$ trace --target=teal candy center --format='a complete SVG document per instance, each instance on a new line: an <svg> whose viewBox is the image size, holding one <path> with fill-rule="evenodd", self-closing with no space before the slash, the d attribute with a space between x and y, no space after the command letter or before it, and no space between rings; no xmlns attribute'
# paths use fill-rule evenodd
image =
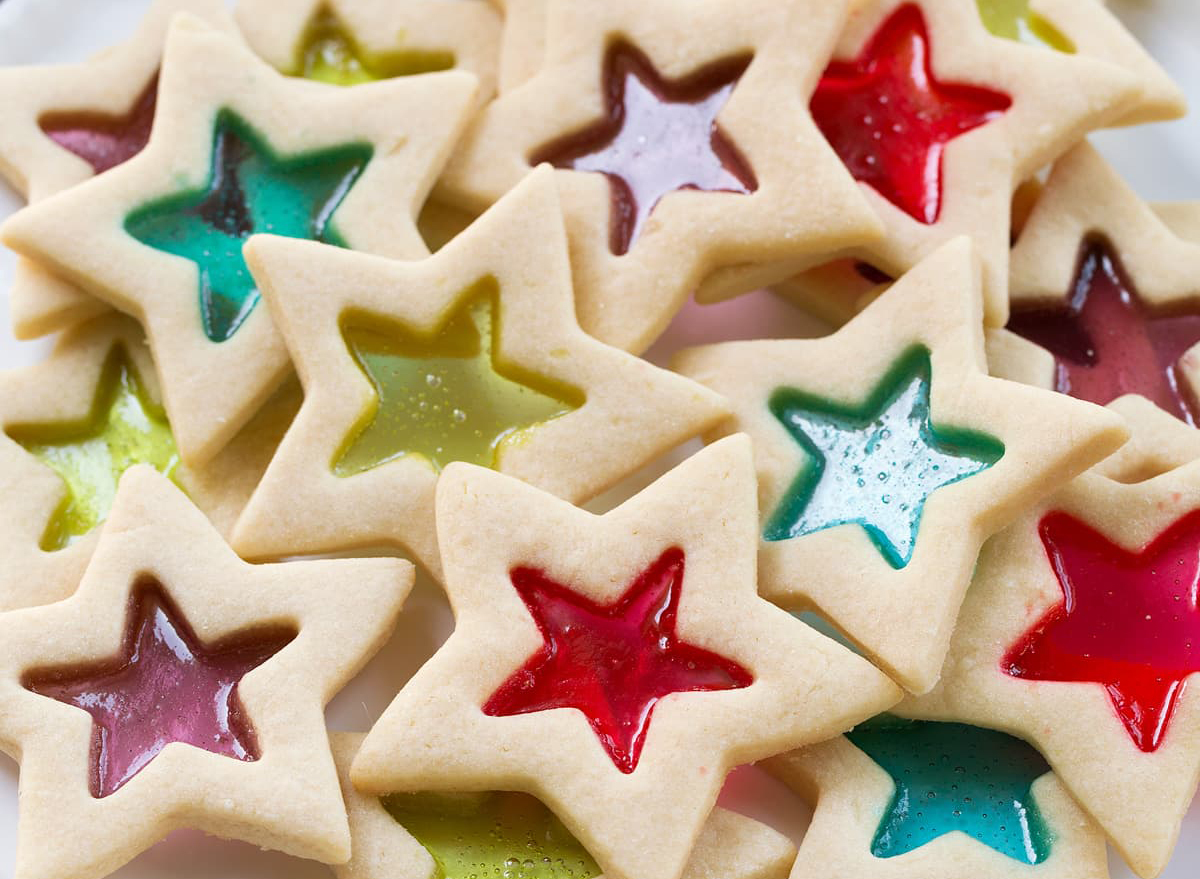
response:
<svg viewBox="0 0 1200 879"><path fill-rule="evenodd" d="M1049 856L1054 839L1031 792L1032 782L1051 770L1043 757L1027 743L1003 733L962 724L904 720L884 716L860 725L846 736L891 776L896 787L880 822L872 844L872 854L880 859L902 855L952 831L960 831L1008 857L1026 863L1039 864Z"/></svg>
<svg viewBox="0 0 1200 879"><path fill-rule="evenodd" d="M331 226L332 216L373 155L371 145L358 143L285 157L278 156L258 133L232 111L224 110L216 118L210 179L204 188L172 194L138 208L127 216L124 227L131 236L149 246L193 261L199 269L199 301L204 332L213 343L230 339L257 305L260 295L242 255L242 244L251 234L262 233L316 240L345 247Z"/></svg>
<svg viewBox="0 0 1200 879"><path fill-rule="evenodd" d="M854 406L824 399L791 387L779 387L770 397L768 407L805 451L808 459L766 524L763 536L766 541L785 540L844 524L860 524L892 568L902 568L910 561L926 499L937 489L983 471L1000 459L1005 449L997 439L975 431L932 424L930 416L931 367L929 350L916 346L901 356L863 403Z"/></svg>

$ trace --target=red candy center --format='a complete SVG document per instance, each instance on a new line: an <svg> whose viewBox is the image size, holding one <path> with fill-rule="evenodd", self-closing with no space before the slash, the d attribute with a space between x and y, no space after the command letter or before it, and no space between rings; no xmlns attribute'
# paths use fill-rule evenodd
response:
<svg viewBox="0 0 1200 879"><path fill-rule="evenodd" d="M46 135L58 144L88 162L97 175L123 163L141 151L148 142L154 117L157 93L157 74L125 117L114 117L95 114L51 114L40 119L40 126Z"/></svg>

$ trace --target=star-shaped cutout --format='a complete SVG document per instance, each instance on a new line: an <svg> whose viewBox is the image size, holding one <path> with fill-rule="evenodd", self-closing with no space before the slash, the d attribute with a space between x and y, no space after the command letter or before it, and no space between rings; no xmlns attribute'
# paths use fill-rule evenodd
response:
<svg viewBox="0 0 1200 879"><path fill-rule="evenodd" d="M1139 876L1154 877L1166 866L1200 776L1200 700L1195 699L1198 571L1200 556L1200 462L1194 461L1137 483L1121 483L1091 470L1033 506L983 549L938 685L927 695L902 702L896 713L1002 728L1032 743L1054 767L1062 783L1097 823Z"/></svg>
<svg viewBox="0 0 1200 879"><path fill-rule="evenodd" d="M845 737L891 776L895 789L874 836L871 851L876 858L888 858L904 854L948 833L959 830L1010 858L1029 864L1039 864L1049 857L1053 836L1032 793L1032 783L1051 769L1042 756L1027 743L1003 733L962 724L882 718L849 731Z"/></svg>
<svg viewBox="0 0 1200 879"><path fill-rule="evenodd" d="M493 467L574 502L587 500L667 450L715 425L726 413L724 402L703 387L586 336L573 313L568 252L552 169L543 166L435 255L417 263L389 261L303 241L261 236L247 244L247 257L283 333L305 389L305 403L236 528L233 543L241 553L254 558L397 544L436 575L440 568L434 530L433 493L442 464L461 458ZM299 520L284 510L323 509L323 515Z"/></svg>
<svg viewBox="0 0 1200 879"><path fill-rule="evenodd" d="M545 639L545 645L503 683L482 706L488 716L509 716L566 707L582 711L615 765L625 774L635 771L657 701L673 693L717 691L747 687L754 681L748 670L714 653L682 641L675 630L685 568L684 552L676 548L667 550L635 578L615 603L599 605L533 568L515 568L509 576Z"/></svg>
<svg viewBox="0 0 1200 879"><path fill-rule="evenodd" d="M1007 329L1041 348L998 341L994 366L1002 376L1031 382L1104 405L1128 395L1138 395L1191 426L1200 416L1197 394L1200 366L1193 351L1200 339L1200 310L1195 307L1196 272L1200 270L1200 244L1178 237L1089 145L1081 145L1056 163L1013 251L1012 313Z"/></svg>
<svg viewBox="0 0 1200 879"><path fill-rule="evenodd" d="M618 879L677 879L731 764L751 761L821 738L862 718L864 709L896 699L899 691L867 662L758 596L755 581L756 500L750 443L742 436L722 441L698 453L603 517L590 514L505 475L460 462L447 466L437 489L437 512L446 588L456 612L455 632L397 696L368 735L352 766L351 779L365 793L503 788L539 795L583 844L606 875ZM557 646L579 664L591 667L595 681L570 672L581 687L574 705L513 714L553 688L548 669L531 670L546 660L546 642L565 627ZM616 726L623 716L646 730L633 771L623 771L588 720L610 712ZM646 620L661 638L652 651L644 649L650 632L631 632L635 620ZM629 661L629 677L602 667L616 658ZM511 680L527 677L532 699L522 699ZM697 668L688 668L684 653L694 650ZM646 845L645 828L653 828L653 844ZM602 652L588 656L589 643Z"/></svg>
<svg viewBox="0 0 1200 879"><path fill-rule="evenodd" d="M341 330L357 362L375 389L379 401L369 420L351 438L333 466L336 473L344 476L362 472L405 454L421 454L437 471L455 459L492 467L497 465L503 447L521 441L535 426L578 409L585 399L579 391L542 376L527 376L509 368L496 357L498 299L494 290L465 298L430 341L402 328L350 324Z"/></svg>
<svg viewBox="0 0 1200 879"><path fill-rule="evenodd" d="M682 188L748 194L756 189L754 174L715 121L747 67L748 59L733 59L694 73L683 80L666 82L648 59L631 46L618 44L609 49L604 68L606 117L591 127L537 150L532 162L548 161L556 167L601 173L607 176L612 190L611 249L615 255L625 254L638 237L652 211L664 195Z"/></svg>
<svg viewBox="0 0 1200 879"><path fill-rule="evenodd" d="M205 333L212 342L225 342L234 335L258 303L259 293L242 256L242 244L250 235L261 232L346 245L334 230L336 211L349 194L373 155L370 146L351 143L316 152L280 157L245 121L232 112L223 112L215 120L211 175L203 190L170 195L137 209L125 219L125 229L135 238L151 247L189 259L198 267L200 309Z"/></svg>
<svg viewBox="0 0 1200 879"><path fill-rule="evenodd" d="M786 540L850 522L861 525L890 564L897 569L910 561L927 498L937 489L966 478L993 465L1003 454L1003 446L992 437L936 427L931 422L929 403L931 370L928 350L919 347L903 356L862 404L850 408L785 387L775 390L769 403L772 412L812 457L766 524L763 537L768 541Z"/></svg>
<svg viewBox="0 0 1200 879"><path fill-rule="evenodd" d="M249 231L323 237L353 248L415 258L428 253L415 227L415 216L473 103L474 78L457 71L394 79L354 89L326 87L284 76L256 57L243 43L182 14L173 20L162 61L154 133L146 149L116 168L16 213L2 228L6 242L119 309L139 319L145 327L163 385L165 403L183 461L197 467L212 459L252 417L291 371L286 351L267 310L253 307L255 287L237 250ZM376 112L382 102L392 109L388 114Z"/></svg>
<svg viewBox="0 0 1200 879"><path fill-rule="evenodd" d="M439 199L478 214L512 188L540 160L554 163L568 226L580 323L590 335L631 352L645 351L708 273L723 265L794 259L845 249L877 237L879 229L863 195L811 123L807 97L848 12L844 4L800 0L800 5L751 0L753 7L697 6L684 0L668 0L649 18L637 0L616 0L601 9L554 4L541 15L527 4L517 4L505 30L506 53L545 47L538 72L483 107L439 182ZM814 210L810 193L820 191L822 210Z"/></svg>
<svg viewBox="0 0 1200 879"><path fill-rule="evenodd" d="M82 423L58 423L7 427L6 433L40 461L60 475L66 485L66 498L49 523L40 544L44 550L57 550L88 533L108 515L121 474L132 465L145 462L169 477L174 475L179 463L174 439L160 407L150 402L140 379L120 349L114 348L108 357L96 388L91 411Z"/></svg>
<svg viewBox="0 0 1200 879"><path fill-rule="evenodd" d="M998 90L940 80L933 70L932 51L922 8L912 3L899 6L879 27L854 61L835 61L824 72L810 103L815 122L856 179L867 184L919 223L934 224L941 212L943 152L950 141L1001 116L1013 104L1010 96Z"/></svg>
<svg viewBox="0 0 1200 879"><path fill-rule="evenodd" d="M93 718L90 787L93 797L107 797L125 784L173 741L245 761L258 760L261 755L254 729L236 692L240 679L280 651L295 636L295 632L274 632L216 648L200 643L163 588L153 581L140 583L132 598L121 655L88 668L50 667L25 676L24 686L33 692L87 711Z"/></svg>
<svg viewBox="0 0 1200 879"><path fill-rule="evenodd" d="M0 174L34 203L128 160L146 145L155 113L158 71L169 22L177 12L187 12L231 34L237 32L222 0L154 0L132 37L106 49L88 60L72 64L25 66L0 71L0 103L5 109L5 124L0 133ZM108 311L106 304L29 259L18 259L10 294L10 316L17 338L34 338L60 330Z"/></svg>
<svg viewBox="0 0 1200 879"><path fill-rule="evenodd" d="M0 665L0 739L21 764L22 785L40 795L21 799L15 875L36 879L67 875L99 879L178 827L189 827L330 863L350 856L349 829L324 722L324 705L388 638L412 581L411 564L384 558L250 565L238 558L175 486L148 467L138 466L124 474L108 522L76 592L63 601L3 616L0 627L5 650ZM73 829L71 846L46 845L44 841L65 826Z"/></svg>
<svg viewBox="0 0 1200 879"><path fill-rule="evenodd" d="M1118 416L1081 401L989 377L984 370L980 279L970 241L960 238L939 250L898 280L836 333L819 339L733 342L680 351L672 366L728 398L734 413L720 433L747 432L755 442L764 519L760 545L760 588L765 596L791 609L819 611L911 692L925 692L935 682L981 545L1029 504L1111 453L1127 437Z"/></svg>
<svg viewBox="0 0 1200 879"><path fill-rule="evenodd" d="M1134 44L1132 58L1108 47L1136 43L1121 26L1088 0L1071 20L1097 20L1071 31L1093 51L1067 54L998 37L987 30L972 0L871 0L858 6L813 97L811 113L885 225L886 235L842 250L841 255L867 263L896 278L955 237L968 234L976 244L983 267L984 319L990 327L1007 322L1011 200L1015 188L1099 127L1124 122L1130 112L1156 107L1165 119L1176 113L1149 98L1152 64ZM813 267L813 260L719 267L695 292L702 302L786 280ZM1048 87L1055 82L1072 82L1071 90Z"/></svg>
<svg viewBox="0 0 1200 879"><path fill-rule="evenodd" d="M276 69L288 75L340 86L355 86L387 79L456 68L473 74L479 79L477 102L481 105L495 96L501 24L501 17L496 6L484 3L446 3L441 0L407 0L403 3L363 3L356 0L240 0L234 12L239 28L252 50Z"/></svg>
<svg viewBox="0 0 1200 879"><path fill-rule="evenodd" d="M511 871L514 855L522 863L519 869L529 879L588 879L602 872L589 853L550 809L530 795L516 792L395 794L382 798L360 792L349 781L350 765L365 736L357 733L331 733L331 746L343 787L352 839L352 857L346 864L332 866L336 879L385 879L389 876L440 876L446 879L462 879ZM737 879L785 876L796 857L796 848L785 836L754 820L719 807L707 817L681 879L702 879L716 875Z"/></svg>
<svg viewBox="0 0 1200 879"><path fill-rule="evenodd" d="M792 871L806 875L869 875L877 879L912 879L950 873L989 879L1011 879L1015 871L1035 867L1039 876L1060 879L1081 875L1102 875L1107 868L1107 850L1103 834L1073 800L1044 758L1026 742L1001 732L962 723L907 719L885 715L862 724L843 737L766 761L764 767L813 806L813 817Z"/></svg>
<svg viewBox="0 0 1200 879"><path fill-rule="evenodd" d="M994 35L1005 38L1035 45L1042 45L1060 52L1073 53L1077 50L1074 43L1047 18L1030 8L1030 0L976 0L979 13L985 27Z"/></svg>
<svg viewBox="0 0 1200 879"><path fill-rule="evenodd" d="M1140 550L1131 553L1068 513L1052 513L1039 521L1038 533L1062 590L1063 602L1052 608L1007 651L1001 664L1006 673L1021 679L1094 682L1103 686L1132 741L1143 751L1154 752L1162 743L1189 675L1200 671L1200 657L1194 647L1200 640L1200 513L1192 513L1174 522Z"/></svg>

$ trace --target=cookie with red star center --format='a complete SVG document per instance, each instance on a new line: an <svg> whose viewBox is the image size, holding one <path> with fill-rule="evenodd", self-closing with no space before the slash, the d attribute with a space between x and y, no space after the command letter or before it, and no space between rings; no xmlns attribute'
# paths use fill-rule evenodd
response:
<svg viewBox="0 0 1200 879"><path fill-rule="evenodd" d="M1177 421L1194 427L1200 417L1200 348L1200 310L1195 303L1200 287L1200 243L1179 236L1130 188L1090 145L1082 144L1057 162L1013 250L1011 312L1005 333L996 337L989 358L994 372L1104 405L1131 396L1143 398ZM1139 426L1164 424L1166 433L1173 432L1168 418L1153 416Z"/></svg>
<svg viewBox="0 0 1200 879"><path fill-rule="evenodd" d="M504 475L463 463L450 464L437 487L438 534L447 590L456 615L455 632L394 700L369 734L351 768L354 785L367 793L508 789L533 793L555 812L609 878L679 878L729 769L805 742L818 741L895 701L900 691L869 663L757 596L755 578L756 501L750 443L735 436L703 450L603 517L593 515Z"/></svg>
<svg viewBox="0 0 1200 879"><path fill-rule="evenodd" d="M1037 746L1061 780L1140 876L1156 876L1167 863L1200 776L1200 659L1193 648L1200 636L1200 462L1195 462L1130 485L1091 471L1035 506L985 546L936 689L899 706L897 713L1002 727Z"/></svg>
<svg viewBox="0 0 1200 879"><path fill-rule="evenodd" d="M476 98L481 105L495 95L501 16L486 2L449 3L434 0L239 0L235 14L242 33L253 50L285 74L345 86L454 68L473 73L480 83Z"/></svg>
<svg viewBox="0 0 1200 879"><path fill-rule="evenodd" d="M1006 322L1010 198L1016 185L1074 145L1089 131L1120 120L1138 98L1138 78L1120 66L1080 54L1070 55L996 36L985 28L975 3L968 0L874 0L859 5L842 34L834 58L824 70L809 104L816 123L887 227L885 236L842 253L895 278L955 235L970 235L978 247L984 271L985 318L990 326ZM779 264L722 269L704 282L697 294L699 299L716 298L780 281L813 263Z"/></svg>
<svg viewBox="0 0 1200 879"><path fill-rule="evenodd" d="M1103 834L1072 799L1045 761L1029 744L1005 733L960 723L902 719L885 715L860 725L844 737L770 759L763 766L799 793L815 810L790 875L796 879L829 879L846 876L870 876L874 879L952 879L966 875L989 879L1054 879L1107 879L1107 853Z"/></svg>
<svg viewBox="0 0 1200 879"><path fill-rule="evenodd" d="M36 258L143 323L159 370L165 403L183 460L198 466L217 454L290 372L287 354L242 255L242 242L253 233L266 231L400 256L426 255L413 219L472 104L475 77L455 70L346 88L284 77L234 40L190 17L178 16L167 38L153 135L145 150L115 169L18 212L3 225L3 239L20 252ZM381 102L392 110L378 113Z"/></svg>
<svg viewBox="0 0 1200 879"><path fill-rule="evenodd" d="M250 242L246 250L305 387L305 403L234 530L233 545L246 557L265 558L384 545L401 547L436 576L439 569L432 497L441 472L454 460L495 468L576 503L587 500L685 440L712 428L727 412L717 395L689 380L595 340L580 330L573 313L567 243L551 169L541 167L438 253L420 262L391 261L326 246L263 236Z"/></svg>
<svg viewBox="0 0 1200 879"><path fill-rule="evenodd" d="M332 733L331 744L346 802L352 841L352 860L333 869L337 879L390 879L399 875L416 879L467 879L471 875L499 873L511 868L513 858L535 876L585 878L600 877L600 867L550 810L530 794L509 791L396 794L380 797L362 793L350 783L348 770L364 736L358 733ZM789 839L765 825L726 809L715 808L705 823L683 873L684 879L785 879L797 852Z"/></svg>
<svg viewBox="0 0 1200 879"><path fill-rule="evenodd" d="M5 107L5 123L0 133L0 175L33 203L116 166L140 152L148 140L156 103L158 72L169 22L179 11L191 14L232 35L237 31L221 0L156 0L131 38L81 63L19 67L0 70L0 106ZM10 315L17 338L41 336L108 310L104 303L34 261L22 259L17 262L10 298Z"/></svg>
<svg viewBox="0 0 1200 879"><path fill-rule="evenodd" d="M227 534L260 478L278 442L300 403L294 381L278 393L221 454L202 468L183 466L160 397L156 373L141 330L132 319L111 313L67 330L45 361L0 374L0 485L0 553L6 561L0 572L0 607L7 609L59 600L74 591L96 543L100 525L108 515L122 471L138 463L148 464L177 482L223 533Z"/></svg>
<svg viewBox="0 0 1200 879"><path fill-rule="evenodd" d="M252 566L239 559L180 491L148 467L138 466L124 475L112 510L77 592L56 604L7 612L0 620L5 653L0 663L0 747L21 762L21 797L14 876L23 879L100 879L179 827L191 827L299 856L337 864L350 857L350 833L324 723L324 705L387 640L412 581L412 566L398 559L323 560Z"/></svg>
<svg viewBox="0 0 1200 879"><path fill-rule="evenodd" d="M643 351L664 328L702 278L719 265L782 259L845 248L878 236L879 227L864 198L813 126L806 102L846 15L845 3L810 0L783 4L754 0L735 9L719 0L655 0L649 5L631 0L554 1L547 10L545 56L537 74L502 94L478 115L439 182L437 197L476 213L495 201L541 161L553 163L567 221L578 310L583 329L607 343L635 352Z"/></svg>
<svg viewBox="0 0 1200 879"><path fill-rule="evenodd" d="M1032 502L1114 451L1127 437L1118 418L1098 407L988 376L985 369L978 267L968 240L959 238L923 261L835 334L820 339L731 342L680 351L674 363L677 370L726 396L735 415L717 433L744 431L754 439L762 505L760 590L765 597L796 610L821 613L909 691L924 692L935 683L980 546Z"/></svg>

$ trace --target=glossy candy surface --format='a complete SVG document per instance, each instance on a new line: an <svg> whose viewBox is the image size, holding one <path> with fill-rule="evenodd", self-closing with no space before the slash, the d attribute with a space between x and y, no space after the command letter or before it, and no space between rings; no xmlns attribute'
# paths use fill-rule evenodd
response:
<svg viewBox="0 0 1200 879"><path fill-rule="evenodd" d="M1001 732L955 723L913 721L883 716L853 729L846 737L890 775L896 788L884 811L872 844L872 855L881 858L900 856L955 830L1015 860L1035 865L1048 858L1054 840L1033 796L1030 785L1051 769L1042 756L1027 743Z"/></svg>
<svg viewBox="0 0 1200 879"><path fill-rule="evenodd" d="M42 550L59 550L92 530L108 516L121 474L132 465L143 463L172 478L179 464L178 452L163 410L149 400L138 378L119 349L114 349L104 364L88 416L81 422L10 426L6 432L28 452L60 475L65 483L66 496L50 520L41 541Z"/></svg>
<svg viewBox="0 0 1200 879"><path fill-rule="evenodd" d="M908 3L895 10L871 38L854 61L833 61L821 78L810 104L815 122L856 180L868 185L918 222L930 225L938 220L942 202L942 163L945 146L955 138L999 117L1012 103L1007 95L977 86L939 81L933 69L933 51L921 7Z"/></svg>
<svg viewBox="0 0 1200 879"><path fill-rule="evenodd" d="M586 850L569 832L552 812L533 796L515 792L494 792L483 794L394 794L383 799L387 811L432 855L436 863L438 879L589 879L600 874L600 870Z"/></svg>
<svg viewBox="0 0 1200 879"><path fill-rule="evenodd" d="M455 65L454 54L448 51L397 50L383 54L367 53L353 38L334 14L327 10L321 10L309 23L302 38L296 74L312 80L343 86L355 85L400 76L450 69Z"/></svg>
<svg viewBox="0 0 1200 879"><path fill-rule="evenodd" d="M483 466L496 466L505 447L519 442L536 426L568 413L582 405L585 397L578 390L504 362L496 351L499 332L497 291L486 283L468 292L433 337L420 336L396 324L384 325L351 317L342 329L347 346L375 390L378 403L357 428L334 463L334 472L346 477L407 454L419 454L438 470L452 461L465 461Z"/></svg>
<svg viewBox="0 0 1200 879"><path fill-rule="evenodd" d="M1086 241L1071 292L1065 305L1014 308L1007 329L1049 350L1055 356L1055 389L1063 393L1103 405L1127 393L1138 393L1187 423L1196 425L1200 410L1196 397L1180 370L1180 358L1200 340L1200 306L1181 311L1153 313L1142 301L1116 261L1110 247L1101 241Z"/></svg>
<svg viewBox="0 0 1200 879"><path fill-rule="evenodd" d="M39 125L45 134L56 143L88 162L97 175L123 163L141 151L149 139L155 112L157 92L157 74L134 103L127 115L114 117L93 113L55 113L44 115L39 121Z"/></svg>
<svg viewBox="0 0 1200 879"><path fill-rule="evenodd" d="M25 675L23 685L34 692L87 711L93 718L90 789L94 797L107 797L130 780L170 743L179 742L244 761L256 760L260 755L254 731L237 695L238 681L284 647L295 634L276 631L253 633L211 647L201 643L158 583L141 583L130 603L124 645L117 657L86 667L67 667L39 670Z"/></svg>
<svg viewBox="0 0 1200 879"><path fill-rule="evenodd" d="M612 762L625 774L635 771L657 701L670 693L740 689L754 682L751 673L735 663L705 649L683 642L676 633L677 612L684 583L684 553L678 549L668 549L633 581L623 595L611 605L599 605L536 569L513 568L510 578L544 637L544 645L485 702L483 712L491 716L507 716L567 707L584 713Z"/></svg>
<svg viewBox="0 0 1200 879"><path fill-rule="evenodd" d="M1142 751L1153 752L1162 744L1188 675L1200 671L1200 608L1197 603L1200 580L1200 510L1181 517L1140 550L1131 553L1078 519L1060 511L1047 514L1038 525L1048 564L1062 587L1063 601L1050 609L1011 647L1001 662L1003 671L1015 677L1043 681L1090 682L1103 686L1130 739Z"/></svg>
<svg viewBox="0 0 1200 879"><path fill-rule="evenodd" d="M803 448L808 460L765 525L763 538L768 541L786 540L844 524L860 524L892 568L902 568L910 561L927 499L935 490L985 470L1002 457L1003 445L992 437L972 431L933 424L930 411L931 369L928 350L916 347L901 357L863 403L850 405L813 396L795 388L781 387L770 396L769 409Z"/></svg>
<svg viewBox="0 0 1200 879"><path fill-rule="evenodd" d="M242 255L242 244L251 234L264 233L343 244L330 225L334 214L372 157L371 145L351 144L282 158L243 120L227 109L216 118L210 177L204 189L175 193L139 208L125 219L127 233L148 246L191 260L198 267L199 299L204 332L212 342L224 342L233 336L258 303L260 295Z"/></svg>
<svg viewBox="0 0 1200 879"><path fill-rule="evenodd" d="M1031 9L1029 0L976 0L982 21L989 32L997 36L1029 44L1045 46L1064 53L1074 53L1074 44L1048 20Z"/></svg>
<svg viewBox="0 0 1200 879"><path fill-rule="evenodd" d="M681 80L665 81L643 54L624 44L609 50L602 78L607 117L585 129L542 148L531 161L547 161L559 168L604 173L609 181L612 198L610 248L614 254L625 254L637 239L652 211L664 195L682 188L747 194L757 189L753 172L715 121L749 62L747 58L730 59L706 66Z"/></svg>

